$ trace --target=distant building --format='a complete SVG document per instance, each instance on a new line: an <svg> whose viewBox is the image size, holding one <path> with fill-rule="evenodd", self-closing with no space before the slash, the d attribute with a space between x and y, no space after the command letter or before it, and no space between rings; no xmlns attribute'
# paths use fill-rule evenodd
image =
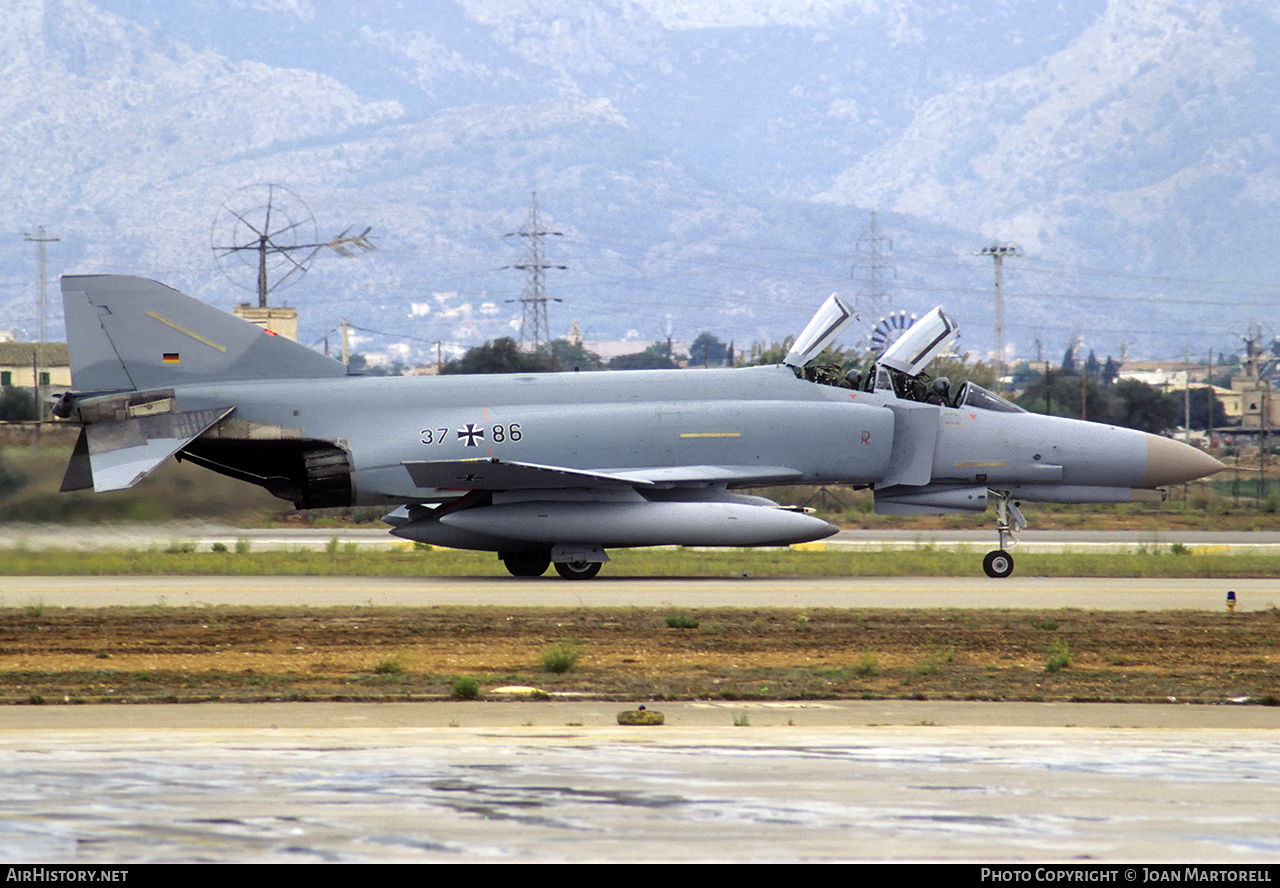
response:
<svg viewBox="0 0 1280 888"><path fill-rule="evenodd" d="M1232 390L1240 397L1242 405L1242 427L1246 429L1274 429L1276 425L1277 411L1270 381L1265 378L1260 380L1246 376L1232 378Z"/></svg>
<svg viewBox="0 0 1280 888"><path fill-rule="evenodd" d="M49 400L51 393L71 388L71 378L67 344L56 342L32 342L0 341L0 388L11 387L32 392L41 417L46 420L49 415Z"/></svg>
<svg viewBox="0 0 1280 888"><path fill-rule="evenodd" d="M241 303L233 310L236 316L255 324L271 332L297 342L297 309L293 307L259 307Z"/></svg>
<svg viewBox="0 0 1280 888"><path fill-rule="evenodd" d="M43 395L47 395L50 389L70 387L71 379L67 344L56 342L35 343L30 342L0 341L0 385L33 390L38 383L33 374L38 363L39 383Z"/></svg>
<svg viewBox="0 0 1280 888"><path fill-rule="evenodd" d="M1194 387L1198 383L1202 385L1208 381L1208 367L1203 364L1190 364L1178 361L1127 361L1122 366L1118 375L1118 379L1130 379L1167 391L1186 389L1189 381Z"/></svg>
<svg viewBox="0 0 1280 888"><path fill-rule="evenodd" d="M1217 386L1212 386L1213 391L1225 414L1224 418L1214 417L1215 424L1239 424L1244 414L1244 399L1242 393L1233 389L1228 389Z"/></svg>

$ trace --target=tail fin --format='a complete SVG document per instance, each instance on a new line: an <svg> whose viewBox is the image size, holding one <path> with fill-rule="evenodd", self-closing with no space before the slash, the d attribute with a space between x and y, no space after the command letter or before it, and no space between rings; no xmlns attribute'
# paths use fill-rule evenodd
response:
<svg viewBox="0 0 1280 888"><path fill-rule="evenodd" d="M61 280L74 388L79 392L140 391L211 381L345 376L343 365L288 339L266 333L260 327L227 314L155 281L137 277L114 275L63 276Z"/></svg>

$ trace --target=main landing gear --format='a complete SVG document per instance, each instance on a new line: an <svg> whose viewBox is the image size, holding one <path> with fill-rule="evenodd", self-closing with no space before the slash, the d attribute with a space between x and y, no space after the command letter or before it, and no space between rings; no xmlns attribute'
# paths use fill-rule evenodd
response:
<svg viewBox="0 0 1280 888"><path fill-rule="evenodd" d="M499 557L511 575L525 578L542 576L552 563L552 553L548 551L534 552L500 552ZM564 579L577 580L593 579L599 573L603 562L597 561L574 560L576 561L555 561L556 572Z"/></svg>
<svg viewBox="0 0 1280 888"><path fill-rule="evenodd" d="M577 561L573 562L555 562L556 572L564 579L577 580L592 579L598 574L602 566L601 562Z"/></svg>
<svg viewBox="0 0 1280 888"><path fill-rule="evenodd" d="M1026 521L1015 503L1011 502L1010 492L990 490L989 496L995 499L996 505L997 527L999 538L999 548L988 553L983 560L983 569L988 576L994 578L1006 578L1012 574L1014 567L1014 560L1006 547L1016 544L1016 533L1026 527Z"/></svg>
<svg viewBox="0 0 1280 888"><path fill-rule="evenodd" d="M516 577L536 577L541 576L545 573L551 562L549 551L541 552L503 552L498 555L509 572Z"/></svg>

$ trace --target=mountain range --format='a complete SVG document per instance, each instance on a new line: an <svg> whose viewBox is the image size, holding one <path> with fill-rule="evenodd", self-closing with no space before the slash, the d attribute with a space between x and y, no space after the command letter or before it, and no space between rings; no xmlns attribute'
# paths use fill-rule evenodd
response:
<svg viewBox="0 0 1280 888"><path fill-rule="evenodd" d="M1234 350L1252 322L1274 336L1269 213L1279 197L1280 11L1264 1L1102 0L921 4L905 0L436 0L429 2L306 0L11 0L0 45L1 192L9 237L0 238L0 328L37 336L35 226L47 228L49 273L119 272L151 276L224 308L255 298L256 267L224 251L229 209L252 215L254 186L275 182L273 209L311 243L367 228L376 251L345 258L325 249L269 299L300 308L300 340L320 348L348 318L371 360L427 361L519 330L531 207L536 192L542 227L552 336L563 336L575 319L589 340L690 340L704 329L745 349L795 333L829 291L857 300L865 335L887 311L922 312L942 302L960 322L963 347L980 356L992 351L992 264L983 246L1017 245L1019 254L1005 261L1007 355L1058 360L1069 342L1104 355L1175 357ZM60 307L51 298L49 338L60 335Z"/></svg>

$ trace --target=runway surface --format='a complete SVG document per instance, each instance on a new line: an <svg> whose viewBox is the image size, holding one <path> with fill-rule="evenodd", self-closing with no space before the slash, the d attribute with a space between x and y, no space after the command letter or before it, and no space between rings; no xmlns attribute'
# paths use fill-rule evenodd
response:
<svg viewBox="0 0 1280 888"><path fill-rule="evenodd" d="M881 860L1213 862L1237 865L1280 861L1280 708L888 702L666 704L667 726L641 729L616 726L617 704L568 701L548 703L322 704L7 707L0 710L0 857L8 862L284 861L706 861ZM1063 580L1016 576L1010 579L598 579L590 583L504 578L0 577L0 605L92 606L169 604L649 606L948 607L1149 609L1222 609L1227 588L1237 591L1240 611L1280 606L1280 585L1274 581Z"/></svg>
<svg viewBox="0 0 1280 888"><path fill-rule="evenodd" d="M687 578L663 579L600 577L590 581L566 581L553 576L530 580L510 577L393 578L341 577L0 577L0 606L106 607L124 605L215 606L219 605L328 606L455 606L610 607L708 607L712 606L838 608L1077 608L1111 610L1223 610L1228 589L1237 593L1237 612L1280 606L1280 581L1254 580L1013 577L1001 580L979 577L939 578L729 578L725 579Z"/></svg>
<svg viewBox="0 0 1280 888"><path fill-rule="evenodd" d="M1218 862L1236 865L1280 861L1279 712L1254 708L1218 709L1213 715L1257 723L1254 728L1172 727L1190 707L1052 707L914 703L790 704L671 704L664 728L621 728L611 723L618 704L317 705L28 708L0 731L0 773L7 799L0 811L0 857L10 863L198 861L725 861L740 862L877 860ZM1148 729L1089 726L1098 721L1122 726L1131 713Z"/></svg>

